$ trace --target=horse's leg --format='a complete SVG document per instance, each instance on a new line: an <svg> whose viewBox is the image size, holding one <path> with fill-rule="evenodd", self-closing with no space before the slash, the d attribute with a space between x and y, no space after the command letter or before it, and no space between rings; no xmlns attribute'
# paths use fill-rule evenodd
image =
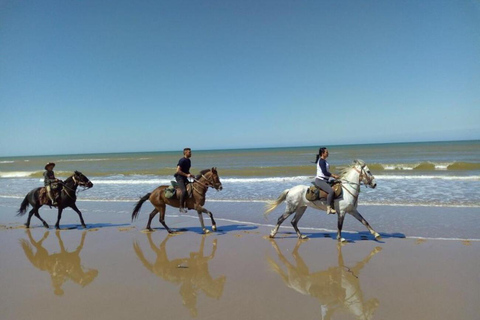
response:
<svg viewBox="0 0 480 320"><path fill-rule="evenodd" d="M80 219L82 227L87 228L86 224L85 223L81 212L74 203L70 207L77 213Z"/></svg>
<svg viewBox="0 0 480 320"><path fill-rule="evenodd" d="M160 222L168 232L169 233L173 233L173 231L166 225L165 220L166 208L165 204L162 204L156 207L156 208L160 213L159 220Z"/></svg>
<svg viewBox="0 0 480 320"><path fill-rule="evenodd" d="M49 227L49 225L41 218L39 214L38 209L36 209L34 213L35 216L43 223L44 227L48 229Z"/></svg>
<svg viewBox="0 0 480 320"><path fill-rule="evenodd" d="M148 221L146 228L147 230L154 231L151 228L151 222L155 216L159 211L156 208L150 213Z"/></svg>
<svg viewBox="0 0 480 320"><path fill-rule="evenodd" d="M59 206L58 208L58 212L57 221L55 225L56 230L57 229L60 229L59 223L60 223L61 218L63 210L64 209Z"/></svg>
<svg viewBox="0 0 480 320"><path fill-rule="evenodd" d="M375 238L376 240L380 240L381 238L380 234L375 231L357 210L350 212L350 214L363 224Z"/></svg>
<svg viewBox="0 0 480 320"><path fill-rule="evenodd" d="M345 239L341 237L342 227L343 229L343 224L346 212L342 210L338 212L337 231L337 240L341 242L345 242L346 241Z"/></svg>
<svg viewBox="0 0 480 320"><path fill-rule="evenodd" d="M291 223L295 230L299 239L306 239L307 237L308 236L302 235L297 226L297 225L299 221L303 215L307 208L306 206L302 207L298 207L294 216L291 222Z"/></svg>
<svg viewBox="0 0 480 320"><path fill-rule="evenodd" d="M197 211L200 222L202 230L203 233L206 234L210 232L210 231L205 228L202 212L202 210L197 209ZM201 208L204 210L206 209Z"/></svg>
<svg viewBox="0 0 480 320"><path fill-rule="evenodd" d="M270 238L274 238L281 224L294 212L295 212L295 209L293 209L287 204L286 210L285 213L278 218L277 224L273 230L271 232L269 236Z"/></svg>
<svg viewBox="0 0 480 320"><path fill-rule="evenodd" d="M202 227L203 233L208 233L209 231L205 228L203 218L202 213L204 213L208 214L212 222L212 230L215 231L217 230L216 223L211 212L205 208L199 205L195 204L195 211L196 209L199 216L199 219Z"/></svg>
<svg viewBox="0 0 480 320"><path fill-rule="evenodd" d="M28 215L27 222L25 224L26 228L29 228L31 219L35 212L37 208L36 207L30 210Z"/></svg>

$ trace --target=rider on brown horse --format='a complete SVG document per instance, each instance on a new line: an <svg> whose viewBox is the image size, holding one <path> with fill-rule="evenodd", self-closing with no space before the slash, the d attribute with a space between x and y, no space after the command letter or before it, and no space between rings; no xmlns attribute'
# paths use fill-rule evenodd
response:
<svg viewBox="0 0 480 320"><path fill-rule="evenodd" d="M179 211L183 213L187 212L185 200L187 193L186 187L188 183L188 177L194 177L190 173L191 163L190 159L192 154L190 148L185 148L183 151L184 156L178 162L176 172L174 175L180 189L180 204Z"/></svg>
<svg viewBox="0 0 480 320"><path fill-rule="evenodd" d="M60 180L56 178L53 169L55 167L55 163L51 162L50 162L46 164L45 169L46 170L43 174L44 178L44 185L46 189L48 197L49 197L51 201L53 206L57 205L58 196L59 196L57 191L56 193L54 198L52 191L56 191L56 186L52 184L57 184Z"/></svg>

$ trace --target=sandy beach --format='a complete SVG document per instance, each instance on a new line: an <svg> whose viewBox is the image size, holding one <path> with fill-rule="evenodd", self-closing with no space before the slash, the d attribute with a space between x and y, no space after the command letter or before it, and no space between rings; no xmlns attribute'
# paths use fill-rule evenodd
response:
<svg viewBox="0 0 480 320"><path fill-rule="evenodd" d="M455 215L459 208L435 210L443 220L429 218L429 208L403 207L370 207L368 220L384 237L382 241L374 241L359 223L347 217L344 236L350 242L340 245L333 238L336 221L309 210L299 226L307 228L309 219L325 219L326 230L302 229L311 239L298 241L287 222L274 241L267 238L270 227L282 211L275 211L267 222L260 218L258 223L245 223L238 220L239 213L257 210L260 217L263 203L219 202L207 204L217 218L218 232L201 236L197 214L177 215L173 209L167 210L167 224L180 232L169 236L156 219L153 233L143 231L149 207L145 208L138 221L130 223L131 202L78 202L89 228L80 230L77 215L69 209L64 213L60 231L43 228L38 220L32 220L32 229L26 230L22 226L26 217L14 217L20 199L2 199L0 206L0 291L0 319L148 319L152 318L171 319L413 319L478 319L480 288L480 242L473 235L478 234L478 208ZM44 219L53 227L56 215L54 210L44 209L40 211ZM419 228L406 228L416 217L413 212L420 216ZM432 231L424 232L425 224L430 224ZM393 219L400 214L404 219ZM211 221L205 219L208 228Z"/></svg>

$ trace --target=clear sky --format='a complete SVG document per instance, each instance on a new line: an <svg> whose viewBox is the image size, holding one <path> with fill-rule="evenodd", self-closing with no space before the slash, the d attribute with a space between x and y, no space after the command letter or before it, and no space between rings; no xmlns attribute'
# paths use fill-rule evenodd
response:
<svg viewBox="0 0 480 320"><path fill-rule="evenodd" d="M480 139L480 0L344 1L284 1L280 0L202 1L87 1L0 0L0 156L48 154L181 150L186 146L196 149L211 149L280 146L322 145L416 141Z"/></svg>

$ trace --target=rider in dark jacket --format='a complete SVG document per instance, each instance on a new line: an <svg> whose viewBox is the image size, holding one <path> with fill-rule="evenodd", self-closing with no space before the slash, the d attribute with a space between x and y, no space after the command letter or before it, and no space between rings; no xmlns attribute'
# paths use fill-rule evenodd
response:
<svg viewBox="0 0 480 320"><path fill-rule="evenodd" d="M187 193L186 187L188 183L188 178L194 176L190 174L191 163L190 159L191 155L191 149L186 147L183 151L184 156L178 162L176 172L174 175L180 189L180 204L179 211L186 214L187 210L185 200Z"/></svg>

